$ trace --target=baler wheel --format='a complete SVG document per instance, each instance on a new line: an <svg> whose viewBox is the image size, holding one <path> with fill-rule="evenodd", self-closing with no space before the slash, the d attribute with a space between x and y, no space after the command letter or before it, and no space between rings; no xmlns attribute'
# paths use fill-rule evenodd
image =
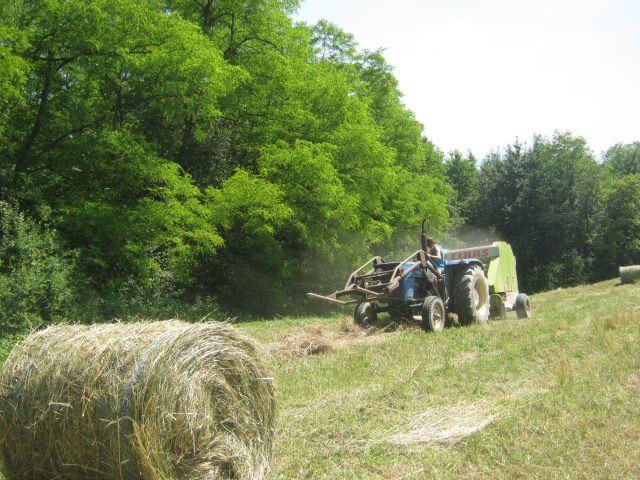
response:
<svg viewBox="0 0 640 480"><path fill-rule="evenodd" d="M436 332L442 331L445 325L446 318L444 305L441 299L435 296L428 296L423 303L421 325L424 330Z"/></svg>
<svg viewBox="0 0 640 480"><path fill-rule="evenodd" d="M377 322L377 313L375 309L375 305L369 302L362 302L356 306L354 313L354 320L356 324L365 327L369 326Z"/></svg>
<svg viewBox="0 0 640 480"><path fill-rule="evenodd" d="M506 307L501 296L499 294L495 294L490 296L490 312L489 319L503 319L506 317L507 313Z"/></svg>
<svg viewBox="0 0 640 480"><path fill-rule="evenodd" d="M464 325L475 323L482 324L486 323L489 317L490 303L488 284L483 271L479 266L469 266L459 277L455 287L455 300L456 312L459 316L460 322Z"/></svg>
<svg viewBox="0 0 640 480"><path fill-rule="evenodd" d="M531 318L532 312L530 302L527 295L523 293L521 293L516 296L514 307L518 318Z"/></svg>

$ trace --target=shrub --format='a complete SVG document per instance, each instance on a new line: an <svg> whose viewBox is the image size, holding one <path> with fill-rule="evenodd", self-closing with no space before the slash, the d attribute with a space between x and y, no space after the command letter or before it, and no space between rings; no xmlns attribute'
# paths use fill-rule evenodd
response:
<svg viewBox="0 0 640 480"><path fill-rule="evenodd" d="M4 202L0 202L0 310L3 314L0 318L0 330L3 337L12 336L36 327L44 322L53 323L62 317L72 298L72 290L70 284L70 276L73 265L68 256L63 255L55 230L41 227L14 207Z"/></svg>

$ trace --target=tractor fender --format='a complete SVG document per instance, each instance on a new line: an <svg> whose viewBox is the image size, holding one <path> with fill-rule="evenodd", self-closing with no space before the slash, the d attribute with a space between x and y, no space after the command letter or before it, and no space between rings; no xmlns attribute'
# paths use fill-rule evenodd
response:
<svg viewBox="0 0 640 480"><path fill-rule="evenodd" d="M446 262L446 267L449 268L457 269L460 267L465 267L470 265L479 266L484 272L484 265L479 259L475 258L470 258L466 259L452 260Z"/></svg>

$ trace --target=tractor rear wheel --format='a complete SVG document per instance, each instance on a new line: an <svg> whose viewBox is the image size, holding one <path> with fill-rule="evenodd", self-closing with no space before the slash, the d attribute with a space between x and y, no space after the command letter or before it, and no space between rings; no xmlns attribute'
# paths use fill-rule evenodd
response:
<svg viewBox="0 0 640 480"><path fill-rule="evenodd" d="M446 317L444 304L440 298L435 296L428 296L423 303L421 325L424 330L436 332L442 331L445 325L445 321Z"/></svg>
<svg viewBox="0 0 640 480"><path fill-rule="evenodd" d="M523 293L521 293L516 296L514 307L518 318L530 318L532 313L530 302L527 295Z"/></svg>
<svg viewBox="0 0 640 480"><path fill-rule="evenodd" d="M474 323L481 324L486 323L489 317L490 303L488 284L483 271L479 266L469 266L457 280L454 291L456 311L462 324L465 325Z"/></svg>
<svg viewBox="0 0 640 480"><path fill-rule="evenodd" d="M362 302L356 306L354 313L354 320L356 324L365 327L369 326L377 322L377 313L375 309L375 305L369 302Z"/></svg>

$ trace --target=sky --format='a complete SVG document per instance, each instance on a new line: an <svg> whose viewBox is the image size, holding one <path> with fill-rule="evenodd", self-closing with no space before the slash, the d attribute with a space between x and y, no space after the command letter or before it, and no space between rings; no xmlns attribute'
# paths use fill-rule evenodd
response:
<svg viewBox="0 0 640 480"><path fill-rule="evenodd" d="M584 138L597 156L614 144L640 141L640 0L304 0L294 19L312 24L324 18L354 36L360 49L384 49L384 56L393 67L405 104L424 126L426 136L446 153L453 150L470 151L479 159L516 141L530 144L534 133L550 136L556 131L567 131Z"/></svg>

